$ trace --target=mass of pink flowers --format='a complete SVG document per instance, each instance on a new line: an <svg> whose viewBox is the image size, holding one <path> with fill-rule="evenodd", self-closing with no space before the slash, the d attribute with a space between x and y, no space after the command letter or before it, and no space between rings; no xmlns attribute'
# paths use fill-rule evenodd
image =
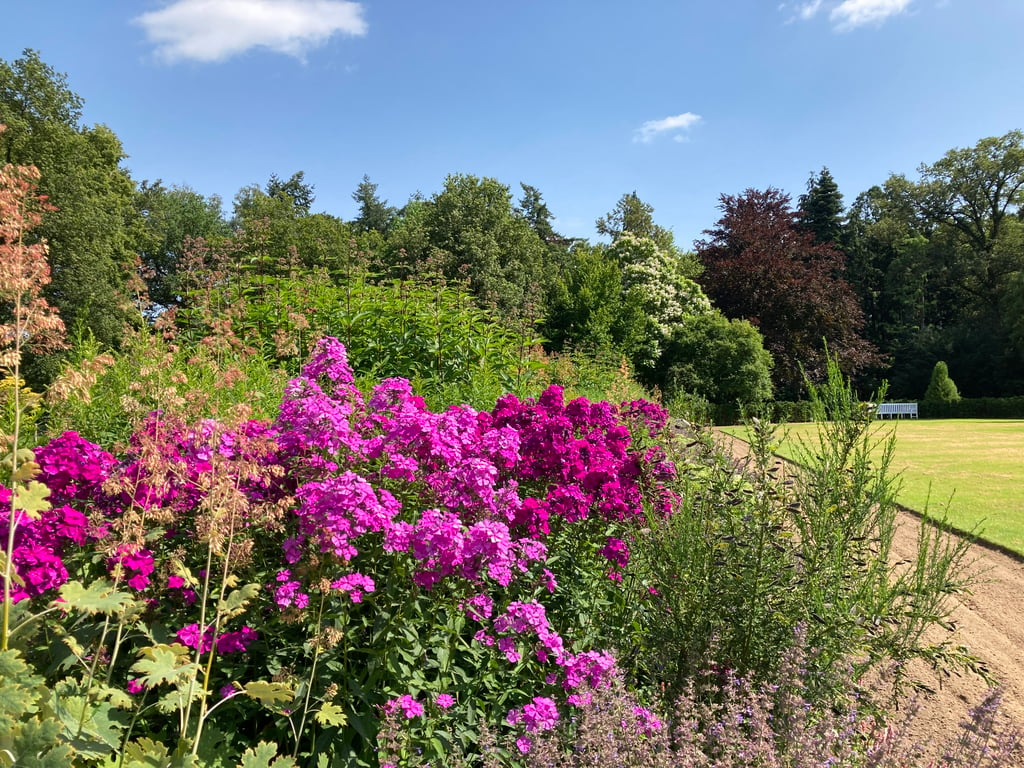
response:
<svg viewBox="0 0 1024 768"><path fill-rule="evenodd" d="M558 595L558 583L548 561L552 540L572 528L593 539L593 551L607 561L607 577L618 580L629 562L628 529L650 514L667 514L673 501L661 482L674 472L659 450L634 445L635 437L657 435L668 419L664 410L651 403L564 402L562 389L553 385L534 401L505 395L489 413L458 405L433 413L402 379L385 379L366 396L355 385L342 343L325 337L299 375L287 385L276 422L247 421L231 428L210 420L191 427L151 414L120 459L69 431L35 451L53 508L39 519L17 518L13 563L20 578L11 599L50 598L69 577L65 561L70 552L92 547L104 551L107 573L152 602L153 612L177 612L176 637L185 646L225 654L244 653L254 642L271 640L248 625L215 634L194 621L196 590L170 566L170 557L191 542L212 472L238 472L236 485L253 506L291 499L286 517L259 539L273 561L257 616L273 610L290 617L309 609L314 595L329 594L353 606L376 598L386 575L363 567L387 557L407 563L410 589L460 591L472 641L493 649L510 667L527 658L542 670L542 688L573 703L616 673L614 657L600 648L577 653L549 619L544 603L528 594ZM540 695L510 711L506 719L529 732L551 728L559 717L555 698ZM117 544L117 521L129 508L169 518L158 536ZM406 693L387 705L410 719L421 716L424 705ZM456 699L444 692L433 699L440 711L455 705ZM0 486L0 504L9 502L10 490Z"/></svg>

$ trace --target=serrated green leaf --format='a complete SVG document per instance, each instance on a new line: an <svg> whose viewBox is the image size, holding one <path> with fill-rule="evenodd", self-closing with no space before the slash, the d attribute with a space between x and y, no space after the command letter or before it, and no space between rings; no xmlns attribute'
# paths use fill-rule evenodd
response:
<svg viewBox="0 0 1024 768"><path fill-rule="evenodd" d="M50 492L49 488L41 482L33 480L26 483L13 483L13 500L14 508L24 512L29 519L38 520L42 511L50 510L51 506L48 500Z"/></svg>
<svg viewBox="0 0 1024 768"><path fill-rule="evenodd" d="M179 644L172 645L160 645L143 648L139 654L143 657L132 666L131 670L142 675L141 681L148 687L155 687L163 683L175 684L180 680L197 674L200 669L198 665L188 661L187 648Z"/></svg>
<svg viewBox="0 0 1024 768"><path fill-rule="evenodd" d="M344 726L347 722L347 718L342 707L329 702L323 704L315 714L316 721L325 726Z"/></svg>
<svg viewBox="0 0 1024 768"><path fill-rule="evenodd" d="M20 716L34 713L38 711L35 693L21 685L5 680L0 687L0 718L6 715Z"/></svg>
<svg viewBox="0 0 1024 768"><path fill-rule="evenodd" d="M223 599L219 602L218 611L227 619L233 618L243 613L249 603L259 595L262 590L261 584L245 584L244 586L231 592Z"/></svg>
<svg viewBox="0 0 1024 768"><path fill-rule="evenodd" d="M287 756L277 757L278 747L276 743L260 742L256 748L246 750L243 754L239 768L294 768L298 765L292 758Z"/></svg>
<svg viewBox="0 0 1024 768"><path fill-rule="evenodd" d="M16 678L24 674L28 671L28 667L21 657L20 651L14 650L5 650L0 652L0 678Z"/></svg>
<svg viewBox="0 0 1024 768"><path fill-rule="evenodd" d="M263 704L269 706L277 702L294 701L294 690L292 686L284 683L260 681L253 681L245 684L243 689L246 695L259 701Z"/></svg>
<svg viewBox="0 0 1024 768"><path fill-rule="evenodd" d="M93 690L99 700L109 701L112 706L119 709L128 710L134 707L135 701L133 697L124 691L120 689L104 685L99 685Z"/></svg>
<svg viewBox="0 0 1024 768"><path fill-rule="evenodd" d="M30 481L38 475L41 467L33 460L25 460L19 467L17 471L11 477L11 481L19 483L24 483Z"/></svg>
<svg viewBox="0 0 1024 768"><path fill-rule="evenodd" d="M69 581L60 588L60 595L66 607L82 611L90 615L100 614L119 615L134 601L130 594L116 590L113 585L105 580L96 580L86 587L77 581Z"/></svg>
<svg viewBox="0 0 1024 768"><path fill-rule="evenodd" d="M7 573L7 557L5 552L0 551L0 573ZM16 569L12 566L11 571L12 578L15 583L20 586L24 586L25 583L22 577L18 574Z"/></svg>
<svg viewBox="0 0 1024 768"><path fill-rule="evenodd" d="M124 751L124 762L125 768L164 768L169 762L170 754L165 745L148 738L143 737L126 745Z"/></svg>

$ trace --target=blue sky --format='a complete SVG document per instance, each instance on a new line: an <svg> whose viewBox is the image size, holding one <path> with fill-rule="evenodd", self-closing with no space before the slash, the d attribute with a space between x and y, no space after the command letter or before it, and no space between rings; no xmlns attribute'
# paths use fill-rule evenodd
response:
<svg viewBox="0 0 1024 768"><path fill-rule="evenodd" d="M894 172L914 176L919 163L936 161L948 150L1024 127L1020 50L1024 27L1024 2L1017 0L656 0L556 0L501 3L482 0L52 0L5 2L0 58L12 61L26 48L36 48L85 100L84 121L109 125L122 140L132 177L188 186L229 203L240 187L302 170L316 189L314 209L350 219L356 214L351 194L366 173L392 205L402 205L415 190L430 196L451 172L496 177L518 194L521 181L539 188L564 234L595 239L594 221L633 189L655 208L655 222L672 229L684 249L717 220L718 195L774 185L798 197L812 171L829 166L847 201Z"/></svg>

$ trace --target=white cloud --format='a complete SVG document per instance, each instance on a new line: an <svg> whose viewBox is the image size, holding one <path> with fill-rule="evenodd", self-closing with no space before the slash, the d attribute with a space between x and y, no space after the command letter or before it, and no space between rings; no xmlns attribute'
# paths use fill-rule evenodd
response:
<svg viewBox="0 0 1024 768"><path fill-rule="evenodd" d="M910 4L912 0L844 0L839 5L831 10L830 19L838 30L848 30L869 24L879 24L892 16L903 12Z"/></svg>
<svg viewBox="0 0 1024 768"><path fill-rule="evenodd" d="M308 50L323 44L335 34L364 35L367 29L361 4L347 0L177 0L162 9L146 13L135 19L145 30L149 40L156 45L156 55L169 62L185 59L207 62L221 61L259 46L301 59Z"/></svg>
<svg viewBox="0 0 1024 768"><path fill-rule="evenodd" d="M804 3L797 7L796 12L798 19L806 21L812 19L822 7L823 0L811 0L813 1Z"/></svg>
<svg viewBox="0 0 1024 768"><path fill-rule="evenodd" d="M649 143L656 137L667 132L684 131L701 120L700 116L689 112L678 115L668 117L658 120L648 121L635 131L633 141L640 143ZM674 137L677 142L685 139L681 134L677 133Z"/></svg>

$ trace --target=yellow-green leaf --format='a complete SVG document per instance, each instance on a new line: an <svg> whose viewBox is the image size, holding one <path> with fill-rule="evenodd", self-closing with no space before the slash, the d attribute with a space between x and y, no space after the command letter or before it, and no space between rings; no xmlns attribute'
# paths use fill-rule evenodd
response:
<svg viewBox="0 0 1024 768"><path fill-rule="evenodd" d="M155 687L163 683L175 684L180 680L199 673L199 666L188 661L188 649L181 644L165 645L161 644L144 648L139 653L143 657L132 666L131 670L140 674L144 683L149 687Z"/></svg>
<svg viewBox="0 0 1024 768"><path fill-rule="evenodd" d="M0 551L0 573L6 573L7 569L7 557L5 551ZM24 586L24 581L18 574L16 570L12 566L11 570L11 574L15 583L20 586Z"/></svg>
<svg viewBox="0 0 1024 768"><path fill-rule="evenodd" d="M69 581L60 587L60 595L64 602L64 607L82 611L91 615L99 613L113 615L121 615L134 600L130 594L116 590L112 584L105 580L96 580L86 587L77 581Z"/></svg>
<svg viewBox="0 0 1024 768"><path fill-rule="evenodd" d="M325 726L344 726L347 722L347 717L341 707L335 704L329 702L323 704L315 716L316 721Z"/></svg>
<svg viewBox="0 0 1024 768"><path fill-rule="evenodd" d="M50 493L49 488L42 483L34 480L24 484L15 482L13 490L15 509L25 512L29 519L38 520L41 512L51 508L48 498Z"/></svg>
<svg viewBox="0 0 1024 768"><path fill-rule="evenodd" d="M260 584L251 583L246 585L227 594L226 598L222 599L218 606L218 611L227 619L233 618L245 612L246 605L261 593L262 589Z"/></svg>
<svg viewBox="0 0 1024 768"><path fill-rule="evenodd" d="M284 683L260 681L245 683L244 690L245 694L252 698L259 700L263 704L269 706L277 702L291 702L294 698L294 689L289 685Z"/></svg>
<svg viewBox="0 0 1024 768"><path fill-rule="evenodd" d="M29 460L21 464L16 472L12 476L13 482L24 483L30 481L36 477L40 471L40 467L35 461Z"/></svg>

